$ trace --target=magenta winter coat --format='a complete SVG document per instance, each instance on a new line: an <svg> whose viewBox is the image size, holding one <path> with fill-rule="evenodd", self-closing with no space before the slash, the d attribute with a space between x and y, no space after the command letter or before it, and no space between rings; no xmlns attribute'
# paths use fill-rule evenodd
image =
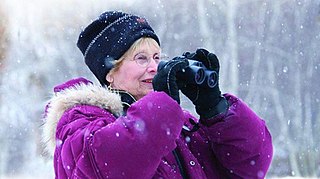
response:
<svg viewBox="0 0 320 179"><path fill-rule="evenodd" d="M55 96L51 99L46 112L46 122L44 126L44 136L48 143L48 149L54 152L54 166L56 178L131 178L135 179L152 178L182 178L178 165L172 152L175 148L180 155L182 165L188 178L200 179L205 178L263 178L266 174L272 158L272 149L271 136L264 122L245 104L239 99L229 94L225 95L230 105L229 109L226 114L222 114L214 118L200 124L200 128L194 132L189 131L192 127L189 118L198 121L189 112L185 111L173 100L163 92L152 92L130 106L125 116L120 116L123 112L120 96L109 91L105 88L93 85L84 79L75 79L55 88Z"/></svg>

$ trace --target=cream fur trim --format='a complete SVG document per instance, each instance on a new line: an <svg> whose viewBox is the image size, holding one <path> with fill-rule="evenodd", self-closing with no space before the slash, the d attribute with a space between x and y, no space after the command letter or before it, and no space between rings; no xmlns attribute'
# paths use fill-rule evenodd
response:
<svg viewBox="0 0 320 179"><path fill-rule="evenodd" d="M111 92L108 89L90 84L89 85L81 84L82 85L77 85L64 90L54 95L50 102L45 119L45 123L43 127L43 134L42 139L46 146L46 152L53 156L56 145L56 130L57 124L60 119L65 111L70 108L76 105L80 104L84 104L97 106L108 110L114 114L118 115L122 113L123 108L122 107L121 99L119 95Z"/></svg>

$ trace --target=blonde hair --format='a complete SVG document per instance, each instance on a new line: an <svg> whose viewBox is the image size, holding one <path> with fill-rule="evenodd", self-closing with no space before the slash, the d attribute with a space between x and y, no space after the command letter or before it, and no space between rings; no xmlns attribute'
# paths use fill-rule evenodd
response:
<svg viewBox="0 0 320 179"><path fill-rule="evenodd" d="M141 44L147 44L149 46L156 46L160 48L159 44L152 38L148 37L142 37L134 42L131 46L119 59L114 62L114 67L110 70L109 74L111 74L117 71L120 67L125 58L133 53L143 45Z"/></svg>

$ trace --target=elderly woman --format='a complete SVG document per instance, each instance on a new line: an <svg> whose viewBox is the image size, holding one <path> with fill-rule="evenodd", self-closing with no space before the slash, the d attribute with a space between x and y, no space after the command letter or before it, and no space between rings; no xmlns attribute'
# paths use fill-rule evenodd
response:
<svg viewBox="0 0 320 179"><path fill-rule="evenodd" d="M83 78L73 79L54 88L54 95L48 104L46 110L44 130L44 139L47 143L47 148L54 157L54 168L56 178L181 178L264 178L272 159L272 144L270 135L264 121L257 116L245 103L238 98L230 94L221 95L218 83L213 87L205 86L187 82L184 78L177 77L177 74L183 75L183 71L189 66L189 59L201 62L208 70L219 74L219 63L216 56L204 49L199 49L193 53L188 52L167 62L161 60L161 52L159 39L145 19L137 16L121 12L105 12L81 32L77 44L84 56L87 65L102 85L95 85L91 82ZM179 105L179 89L192 101L200 118L199 120Z"/></svg>

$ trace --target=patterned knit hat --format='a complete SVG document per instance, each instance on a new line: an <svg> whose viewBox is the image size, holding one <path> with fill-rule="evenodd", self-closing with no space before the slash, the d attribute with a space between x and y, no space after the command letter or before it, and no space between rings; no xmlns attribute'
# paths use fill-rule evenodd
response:
<svg viewBox="0 0 320 179"><path fill-rule="evenodd" d="M135 41L142 37L148 37L153 38L160 46L160 42L157 36L153 30L149 25L146 19L144 18L122 12L114 11L109 11L103 13L95 20L90 24L81 32L78 40L77 45L83 54L85 59L85 62L89 68L98 79L102 85L108 85L106 78L107 73L114 67L113 62L121 57L131 46Z"/></svg>

